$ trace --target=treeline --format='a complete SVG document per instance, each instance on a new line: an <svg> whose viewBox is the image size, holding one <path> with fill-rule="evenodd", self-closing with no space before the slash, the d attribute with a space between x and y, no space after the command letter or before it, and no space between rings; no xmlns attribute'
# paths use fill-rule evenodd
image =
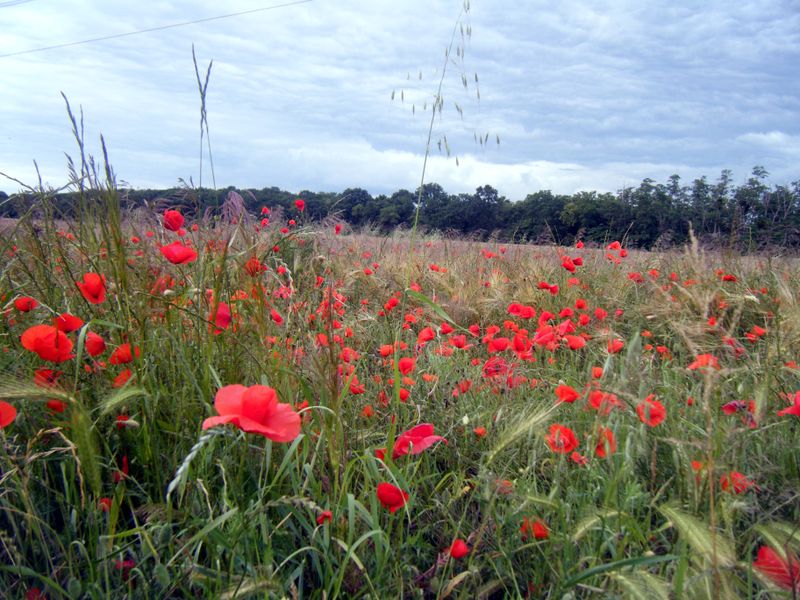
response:
<svg viewBox="0 0 800 600"><path fill-rule="evenodd" d="M684 185L678 175L673 175L663 184L647 178L636 187L627 187L616 193L580 192L573 194L555 194L546 190L529 194L521 201L510 201L489 185L477 188L474 193L449 194L437 183L426 183L420 191L400 190L390 195L373 196L362 188L349 188L340 193L302 191L295 194L276 188L238 190L232 187L224 189L121 190L123 207L133 209L146 205L157 210L178 205L199 217L208 212L218 213L231 190L239 193L247 210L257 216L263 206L293 211L296 198L305 200L305 219L320 220L334 216L357 228L364 227L387 233L398 227L412 227L418 202L419 226L425 230L438 231L479 239L494 239L501 241L573 244L578 239L598 243L623 238L630 247L663 248L684 244L689 238L690 227L703 245L751 251L775 247L800 248L800 179L787 186L769 184L765 168L755 167L747 180L739 185L734 184L731 172L725 169L713 183L704 176ZM0 216L15 216L31 200L21 195L6 203L0 191ZM54 199L65 216L70 214L75 195L61 194Z"/></svg>

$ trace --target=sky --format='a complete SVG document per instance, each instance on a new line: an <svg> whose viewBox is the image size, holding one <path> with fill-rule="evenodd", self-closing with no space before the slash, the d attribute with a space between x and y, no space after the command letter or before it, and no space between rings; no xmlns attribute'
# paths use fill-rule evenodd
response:
<svg viewBox="0 0 800 600"><path fill-rule="evenodd" d="M213 59L206 97L207 121L215 174L212 182L206 146L202 157L202 186L343 192L348 187L362 187L374 195L419 187L421 180L433 105L441 81L441 109L434 117L424 182L437 182L450 193L469 192L488 184L513 201L544 188L560 194L589 190L614 192L648 178L664 183L674 173L687 185L702 175L715 182L724 168L732 170L734 183L744 183L755 165L766 167L771 184L788 184L800 178L800 0L472 0L466 12L460 0L273 0L106 2L82 0L0 0L0 171L32 186L37 182L34 160L44 183L55 188L69 183L66 155L78 156L61 92L84 117L86 151L100 158L102 133L118 182L134 188L172 188L182 180L200 184L200 97L192 57L193 44L202 76ZM243 12L248 14L35 52L25 51ZM20 185L0 176L0 191L18 192Z"/></svg>

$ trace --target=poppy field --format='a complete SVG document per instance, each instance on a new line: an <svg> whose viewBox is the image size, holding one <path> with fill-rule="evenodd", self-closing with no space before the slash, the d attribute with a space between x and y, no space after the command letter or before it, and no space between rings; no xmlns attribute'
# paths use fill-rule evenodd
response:
<svg viewBox="0 0 800 600"><path fill-rule="evenodd" d="M77 219L60 220L43 193L34 209L0 234L2 318L0 401L0 587L9 598L796 598L800 590L800 271L795 259L705 252L695 245L668 254L627 250L625 240L557 247L478 243L400 230L384 238L353 230L343 222L307 220L301 198L289 212L264 206L259 214L247 214L233 192L218 213L146 206L122 215L114 185L101 185L82 196Z"/></svg>

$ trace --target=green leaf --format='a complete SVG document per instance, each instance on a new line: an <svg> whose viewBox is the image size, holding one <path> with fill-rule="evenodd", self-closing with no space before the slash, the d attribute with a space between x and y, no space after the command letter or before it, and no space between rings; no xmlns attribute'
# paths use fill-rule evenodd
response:
<svg viewBox="0 0 800 600"><path fill-rule="evenodd" d="M409 297L425 305L436 315L452 324L456 324L454 320L450 317L442 307L421 293L409 289L405 291Z"/></svg>

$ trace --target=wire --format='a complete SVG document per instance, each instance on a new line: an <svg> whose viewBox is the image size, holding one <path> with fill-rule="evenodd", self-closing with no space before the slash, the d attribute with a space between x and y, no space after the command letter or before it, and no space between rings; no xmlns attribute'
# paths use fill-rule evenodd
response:
<svg viewBox="0 0 800 600"><path fill-rule="evenodd" d="M23 4L34 1L35 0L9 0L4 2L0 2L0 8L11 7L16 5Z"/></svg>
<svg viewBox="0 0 800 600"><path fill-rule="evenodd" d="M43 51L63 48L113 39L158 31L190 25L218 20L249 14L293 6L311 2L314 0L296 0L296 1L275 5L268 6L232 13L166 25L145 29L99 37L78 41L37 48L4 54L0 54L0 59Z"/></svg>

